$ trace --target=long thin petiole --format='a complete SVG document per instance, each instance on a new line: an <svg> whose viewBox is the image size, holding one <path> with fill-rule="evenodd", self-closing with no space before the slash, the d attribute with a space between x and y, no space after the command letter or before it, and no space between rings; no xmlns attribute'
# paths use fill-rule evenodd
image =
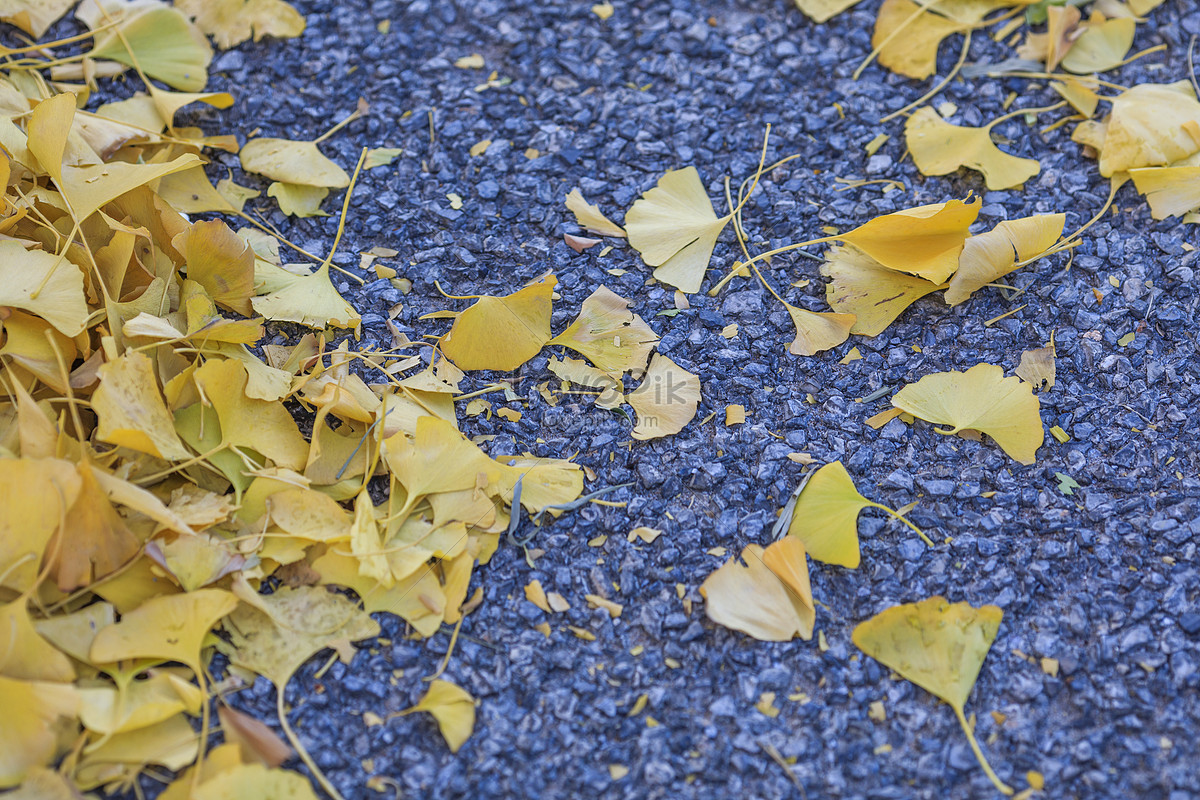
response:
<svg viewBox="0 0 1200 800"><path fill-rule="evenodd" d="M954 707L955 714L968 738L971 747L980 765L997 790L1006 796L1014 795L1014 790L1000 779L993 770L981 750L974 734L961 708Z"/></svg>
<svg viewBox="0 0 1200 800"><path fill-rule="evenodd" d="M313 760L292 729L287 719L284 703L283 690L277 688L277 711L280 722L286 736L303 762L307 766L323 789L335 800L344 800L343 796L336 789Z"/></svg>
<svg viewBox="0 0 1200 800"><path fill-rule="evenodd" d="M876 508L886 512L895 519L903 523L917 534L928 546L935 547L936 545L924 532L909 520L905 516L890 508L881 504L871 503L870 507Z"/></svg>

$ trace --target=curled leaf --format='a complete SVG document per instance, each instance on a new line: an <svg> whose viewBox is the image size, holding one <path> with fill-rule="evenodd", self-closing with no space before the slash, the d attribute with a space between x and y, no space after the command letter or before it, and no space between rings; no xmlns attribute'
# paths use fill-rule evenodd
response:
<svg viewBox="0 0 1200 800"><path fill-rule="evenodd" d="M1025 262L1050 248L1061 237L1065 224L1065 214L1059 213L1002 221L992 230L968 239L961 255L958 270L951 279L945 297L947 304L956 305L965 301L977 290L1016 269L1018 262Z"/></svg>
<svg viewBox="0 0 1200 800"><path fill-rule="evenodd" d="M706 600L706 614L715 622L728 628L741 631L761 641L788 641L797 636L807 640L812 639L815 614L804 547L797 538L787 537L765 548L752 544L742 550L741 561L732 557L705 580L699 590Z"/></svg>
<svg viewBox="0 0 1200 800"><path fill-rule="evenodd" d="M969 233L969 228L978 215L982 202L977 198L973 203L956 200L907 209L878 217L837 238L858 248L886 268L914 275L936 283L944 282L958 267L958 259Z"/></svg>
<svg viewBox="0 0 1200 800"><path fill-rule="evenodd" d="M600 211L598 207L586 201L577 187L567 194L565 201L567 207L575 216L577 222L581 228L605 236L625 238L626 233L623 228L610 220Z"/></svg>

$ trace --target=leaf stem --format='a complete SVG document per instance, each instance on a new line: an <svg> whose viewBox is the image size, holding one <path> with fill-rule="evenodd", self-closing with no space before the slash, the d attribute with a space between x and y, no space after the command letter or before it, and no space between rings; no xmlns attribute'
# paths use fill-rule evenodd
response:
<svg viewBox="0 0 1200 800"><path fill-rule="evenodd" d="M957 706L953 706L956 715L969 741L971 747L980 765L997 790L1006 796L1014 795L1014 790L1006 784L996 775L980 748L973 732L961 708Z"/></svg>
<svg viewBox="0 0 1200 800"><path fill-rule="evenodd" d="M1063 100L1049 106L1029 108L1019 108L998 117L989 122L983 129L989 131L997 125L1012 118L1027 114L1039 114L1059 109L1067 105L1067 101Z"/></svg>
<svg viewBox="0 0 1200 800"><path fill-rule="evenodd" d="M930 547L936 547L936 545L922 530L909 520L905 516L890 508L881 504L871 503L870 506L884 511L897 520L901 522L913 531Z"/></svg>
<svg viewBox="0 0 1200 800"><path fill-rule="evenodd" d="M277 686L277 711L281 726L289 741L303 762L309 769L315 778L329 796L337 800L344 800L344 798L326 777L311 757L300 741L288 722L284 705L284 693L283 688Z"/></svg>
<svg viewBox="0 0 1200 800"><path fill-rule="evenodd" d="M761 253L744 262L736 261L730 272L709 291L709 296L714 296L742 269L750 266L756 262L781 253L816 244L839 240L843 236L839 234L795 243Z"/></svg>

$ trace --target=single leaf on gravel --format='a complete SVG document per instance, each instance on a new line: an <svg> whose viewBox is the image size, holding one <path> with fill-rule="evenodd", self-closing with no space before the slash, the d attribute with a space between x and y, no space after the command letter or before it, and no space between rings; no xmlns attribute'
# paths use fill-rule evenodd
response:
<svg viewBox="0 0 1200 800"><path fill-rule="evenodd" d="M253 37L254 41L259 41L265 36L292 38L302 34L306 25L304 17L285 0L176 0L175 6L192 18L201 31L212 36L219 48L228 49Z"/></svg>
<svg viewBox="0 0 1200 800"><path fill-rule="evenodd" d="M441 351L461 370L489 370L512 371L532 358L551 340L552 295L558 280L552 275L547 276L505 297L482 297L473 305L458 315L451 329L441 340Z"/></svg>
<svg viewBox="0 0 1200 800"><path fill-rule="evenodd" d="M1167 166L1165 167L1148 167L1128 170L1137 191L1145 196L1154 219L1159 220L1174 216L1181 216L1200 208L1200 166Z"/></svg>
<svg viewBox="0 0 1200 800"><path fill-rule="evenodd" d="M1002 152L992 140L989 127L967 127L954 125L945 121L929 107L923 107L910 116L905 126L906 143L921 174L929 176L948 175L963 167L979 171L984 175L987 188L994 191L1020 186L1041 171L1038 160L1018 157Z"/></svg>
<svg viewBox="0 0 1200 800"><path fill-rule="evenodd" d="M792 354L808 356L830 349L846 341L858 318L853 313L814 312L784 303L796 329L796 336L789 349Z"/></svg>
<svg viewBox="0 0 1200 800"><path fill-rule="evenodd" d="M944 282L958 267L958 260L972 224L978 215L982 202L977 198L974 202L952 201L907 209L878 217L851 231L835 237L858 248L886 268L914 275L936 283Z"/></svg>
<svg viewBox="0 0 1200 800"><path fill-rule="evenodd" d="M1133 18L1117 18L1105 20L1102 15L1095 14L1061 60L1062 67L1069 72L1080 74L1091 74L1111 70L1121 65L1133 43L1136 24Z"/></svg>
<svg viewBox="0 0 1200 800"><path fill-rule="evenodd" d="M96 436L101 441L126 447L161 459L180 461L192 457L176 433L173 419L167 408L155 376L153 363L149 357L140 352L131 350L100 367L98 373L100 382L92 397L92 407L99 421Z"/></svg>
<svg viewBox="0 0 1200 800"><path fill-rule="evenodd" d="M840 461L835 461L820 468L808 479L795 504L788 533L802 543L813 560L854 569L861 563L858 535L858 516L863 509L871 507L886 508L863 497L856 489L852 479Z"/></svg>
<svg viewBox="0 0 1200 800"><path fill-rule="evenodd" d="M93 59L105 59L131 66L137 65L147 75L182 91L200 93L208 82L207 68L212 59L212 51L204 37L177 7L158 6L119 20L116 28L99 33L88 56Z"/></svg>
<svg viewBox="0 0 1200 800"><path fill-rule="evenodd" d="M246 171L262 175L279 183L325 188L344 188L350 185L350 176L339 166L323 155L313 141L297 141L274 138L255 138L246 143L239 155L243 167Z"/></svg>
<svg viewBox="0 0 1200 800"><path fill-rule="evenodd" d="M121 621L100 631L91 645L90 660L97 663L113 662L138 658L158 659L182 663L199 674L202 670L201 651L205 637L218 621L230 614L238 605L238 598L228 591L217 589L201 589L190 593L161 596L150 599L122 617Z"/></svg>
<svg viewBox="0 0 1200 800"><path fill-rule="evenodd" d="M4 708L4 723L0 728L0 788L9 788L21 784L28 772L34 768L48 765L55 754L58 738L57 720L61 717L72 717L78 709L77 689L71 684L14 680L0 676L0 708Z"/></svg>
<svg viewBox="0 0 1200 800"><path fill-rule="evenodd" d="M1140 167L1167 166L1200 151L1200 105L1189 82L1181 81L1173 84L1141 84L1126 90L1112 100L1112 111L1102 127L1102 141L1098 142L1100 174L1105 177ZM1086 120L1075 131L1086 125Z"/></svg>
<svg viewBox="0 0 1200 800"><path fill-rule="evenodd" d="M929 12L910 0L885 0L878 13L872 37L872 47L877 49L879 63L893 72L918 80L922 80L935 73L938 48L943 40L950 36L967 30L968 26Z"/></svg>
<svg viewBox="0 0 1200 800"><path fill-rule="evenodd" d="M579 315L567 329L550 340L548 344L565 346L585 356L603 372L618 380L625 371L637 378L642 375L658 337L643 319L629 310L630 302L601 285L583 303Z"/></svg>
<svg viewBox="0 0 1200 800"><path fill-rule="evenodd" d="M434 680L426 693L418 704L393 716L400 716L419 711L430 713L436 720L438 727L450 750L456 753L472 734L475 720L475 709L474 700L470 694L454 684L441 680Z"/></svg>
<svg viewBox="0 0 1200 800"><path fill-rule="evenodd" d="M838 14L855 5L862 0L795 0L796 7L815 22L822 23L827 21Z"/></svg>
<svg viewBox="0 0 1200 800"><path fill-rule="evenodd" d="M798 636L806 640L812 639L815 614L804 547L797 538L787 537L764 548L752 543L742 550L741 559L731 558L706 579L699 590L706 601L706 612L710 619L725 627L742 632L762 641L788 641Z"/></svg>
<svg viewBox="0 0 1200 800"><path fill-rule="evenodd" d="M1058 213L1001 221L993 230L968 238L960 257L958 270L951 279L945 295L946 302L953 306L963 302L979 289L1016 269L1019 262L1025 262L1050 248L1062 235L1065 225L1065 214Z"/></svg>
<svg viewBox="0 0 1200 800"><path fill-rule="evenodd" d="M879 334L908 307L924 296L944 287L925 279L888 269L856 248L848 246L830 249L826 254L826 259L820 268L822 274L832 280L826 287L826 300L832 308L846 316L856 317L849 332L871 337Z"/></svg>
<svg viewBox="0 0 1200 800"><path fill-rule="evenodd" d="M1047 388L1052 389L1055 383L1056 375L1056 350L1052 333L1050 341L1045 347L1027 350L1023 352L1019 365L1014 371L1017 376L1037 389Z"/></svg>
<svg viewBox="0 0 1200 800"><path fill-rule="evenodd" d="M640 440L652 439L678 433L695 417L701 395L700 378L679 366L667 357L656 352L652 357L649 367L641 384L627 396L627 401L637 413L637 423L632 433L633 438Z"/></svg>
<svg viewBox="0 0 1200 800"><path fill-rule="evenodd" d="M626 215L625 228L630 245L639 252L647 265L655 267L654 278L687 293L699 292L718 237L733 216L717 217L696 169L690 166L668 172L630 208Z"/></svg>
<svg viewBox="0 0 1200 800"><path fill-rule="evenodd" d="M994 774L979 748L972 729L965 716L964 707L1000 626L1004 612L996 606L973 607L965 602L953 604L938 595L917 603L894 606L857 626L852 635L853 642L860 650L947 703L953 708L979 762L995 786L1006 796L1014 792Z"/></svg>
<svg viewBox="0 0 1200 800"><path fill-rule="evenodd" d="M579 226L584 229L603 236L617 237L622 238L626 237L626 231L620 226L610 220L601 212L597 206L586 201L577 187L566 195L565 202L566 206L574 215Z"/></svg>
<svg viewBox="0 0 1200 800"><path fill-rule="evenodd" d="M892 398L893 406L931 423L950 426L946 429L933 429L939 433L952 435L968 429L987 434L1011 457L1023 464L1030 465L1036 462L1036 450L1043 444L1044 434L1037 397L1033 395L1030 385L1015 377L1004 377L1002 368L994 365L978 364L964 372L953 371L930 374L905 387Z"/></svg>

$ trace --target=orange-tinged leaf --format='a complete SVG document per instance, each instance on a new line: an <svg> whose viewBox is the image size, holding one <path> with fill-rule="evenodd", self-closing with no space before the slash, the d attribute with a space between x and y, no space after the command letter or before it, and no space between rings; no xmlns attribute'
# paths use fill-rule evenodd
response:
<svg viewBox="0 0 1200 800"><path fill-rule="evenodd" d="M24 681L0 677L0 708L4 708L4 724L0 726L0 788L8 788L20 784L31 769L49 764L55 753L57 738L54 723L61 717L74 716L78 703L77 690L70 684Z"/></svg>
<svg viewBox="0 0 1200 800"><path fill-rule="evenodd" d="M706 600L706 613L714 622L764 641L789 641L797 635L806 640L812 639L815 615L804 549L798 540L788 537L771 545L766 550L752 543L742 551L741 562L732 558L709 576L699 589Z"/></svg>
<svg viewBox="0 0 1200 800"><path fill-rule="evenodd" d="M108 443L126 447L155 457L173 461L185 460L192 457L175 432L175 426L158 386L151 359L143 353L131 350L99 368L100 383L92 396L92 406L99 420L97 438Z"/></svg>
<svg viewBox="0 0 1200 800"><path fill-rule="evenodd" d="M512 294L502 297L483 297L459 315L451 329L441 340L441 348L446 357L462 370L514 370L535 356L551 338L550 322L552 309L552 293L558 281L552 274Z"/></svg>
<svg viewBox="0 0 1200 800"><path fill-rule="evenodd" d="M80 478L80 491L66 516L65 523L47 549L47 554L56 554L52 572L61 591L68 592L91 583L116 571L137 555L142 543L127 527L124 519L118 514L95 476L93 466L81 462L76 468Z"/></svg>
<svg viewBox="0 0 1200 800"><path fill-rule="evenodd" d="M186 232L174 238L173 245L186 259L188 278L199 283L218 305L248 317L254 313L249 299L255 295L254 266L254 254L251 248L221 220L194 223Z"/></svg>
<svg viewBox="0 0 1200 800"><path fill-rule="evenodd" d="M198 672L203 668L200 659L202 645L206 636L219 620L230 614L238 605L238 598L230 592L218 589L201 589L194 592L153 598L123 616L121 621L100 631L92 644L90 655L92 661L99 663L141 658L179 662Z"/></svg>
<svg viewBox="0 0 1200 800"><path fill-rule="evenodd" d="M935 429L938 433L953 434L972 429L988 435L1011 457L1023 464L1033 464L1044 437L1038 399L1032 392L1030 386L1015 377L1004 377L1001 367L987 364L978 364L964 372L952 371L927 375L914 384L906 386L892 398L892 405L931 423L951 426L947 430Z"/></svg>
<svg viewBox="0 0 1200 800"><path fill-rule="evenodd" d="M858 248L885 267L918 276L935 283L942 283L957 269L959 256L969 233L969 228L978 215L982 202L977 198L974 202L952 201L907 209L878 217L837 238Z"/></svg>
<svg viewBox="0 0 1200 800"><path fill-rule="evenodd" d="M0 459L0 575L4 576L0 585L22 593L32 587L47 544L79 493L81 484L75 465L70 462L56 459L11 459Z"/></svg>
<svg viewBox="0 0 1200 800"><path fill-rule="evenodd" d="M217 709L221 727L227 741L239 747L243 761L247 763L257 762L269 767L277 767L294 756L294 751L264 722L229 706L223 706Z"/></svg>
<svg viewBox="0 0 1200 800"><path fill-rule="evenodd" d="M0 18L20 28L38 39L75 4L75 0L11 0L0 7Z"/></svg>

